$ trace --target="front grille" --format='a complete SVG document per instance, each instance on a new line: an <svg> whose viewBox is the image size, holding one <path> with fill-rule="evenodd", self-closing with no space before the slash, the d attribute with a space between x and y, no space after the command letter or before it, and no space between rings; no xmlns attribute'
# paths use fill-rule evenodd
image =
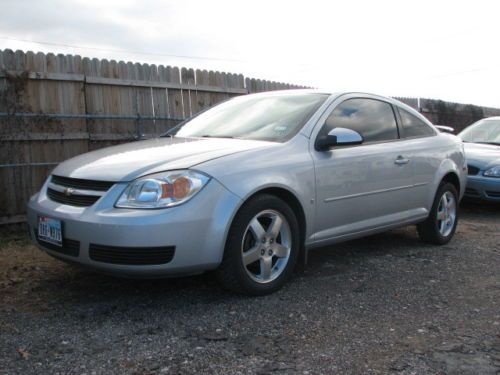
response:
<svg viewBox="0 0 500 375"><path fill-rule="evenodd" d="M175 253L175 246L153 247L118 247L94 244L90 244L89 249L89 258L95 261L106 263L126 265L154 265L165 264L171 261Z"/></svg>
<svg viewBox="0 0 500 375"><path fill-rule="evenodd" d="M96 202L101 196L85 195L76 195L78 194L67 195L62 192L57 191L49 188L47 190L47 196L52 200L59 203L76 206L90 206Z"/></svg>
<svg viewBox="0 0 500 375"><path fill-rule="evenodd" d="M57 185L78 189L88 190L95 191L106 191L110 189L114 184L114 182L93 180L80 179L64 177L60 176L52 175L51 182Z"/></svg>
<svg viewBox="0 0 500 375"><path fill-rule="evenodd" d="M93 204L102 196L102 192L108 191L114 184L114 182L93 180L79 179L52 175L49 186L47 190L47 196L53 201L69 205L85 207ZM78 191L71 192L70 189L74 189ZM97 193L92 194L92 190ZM59 185L60 189L56 189ZM64 192L59 190L64 189Z"/></svg>
<svg viewBox="0 0 500 375"><path fill-rule="evenodd" d="M35 228L34 233L35 237L38 243L42 246L55 252L70 256L77 257L79 256L80 247L80 243L79 241L63 238L62 246L58 246L54 244L42 240L38 237L38 233Z"/></svg>
<svg viewBox="0 0 500 375"><path fill-rule="evenodd" d="M477 167L470 165L466 166L468 167L468 175L477 175L479 173L480 169Z"/></svg>
<svg viewBox="0 0 500 375"><path fill-rule="evenodd" d="M500 198L500 192L487 191L485 192L489 197L494 198Z"/></svg>
<svg viewBox="0 0 500 375"><path fill-rule="evenodd" d="M466 188L465 190L465 194L469 196L480 196L478 191L474 189L470 188Z"/></svg>

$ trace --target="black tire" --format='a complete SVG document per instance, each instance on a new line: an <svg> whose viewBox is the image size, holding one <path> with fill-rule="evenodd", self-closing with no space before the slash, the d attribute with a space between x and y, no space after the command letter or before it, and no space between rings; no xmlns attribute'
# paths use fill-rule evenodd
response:
<svg viewBox="0 0 500 375"><path fill-rule="evenodd" d="M459 217L458 212L458 192L453 184L446 182L442 182L438 189L428 218L417 225L417 230L420 238L425 242L437 245L443 245L449 242L455 233ZM456 210L455 219L450 232L445 235L442 234L439 229L440 223L437 216L441 198L448 192L454 196Z"/></svg>
<svg viewBox="0 0 500 375"><path fill-rule="evenodd" d="M264 295L272 293L280 289L290 276L296 264L299 253L300 245L300 239L298 223L295 215L292 209L282 200L273 195L265 194L261 194L251 199L242 206L236 215L231 225L226 242L223 259L215 274L221 285L226 289L239 294L250 295ZM251 221L261 212L271 210L280 214L286 221L288 225L291 242L286 263L281 269L277 267L280 273L275 279L267 282L257 282L250 276L243 262L243 253L244 241L248 235L248 229ZM259 246L257 242L251 246ZM279 258L277 258L271 262L276 262ZM259 268L261 263L259 258Z"/></svg>

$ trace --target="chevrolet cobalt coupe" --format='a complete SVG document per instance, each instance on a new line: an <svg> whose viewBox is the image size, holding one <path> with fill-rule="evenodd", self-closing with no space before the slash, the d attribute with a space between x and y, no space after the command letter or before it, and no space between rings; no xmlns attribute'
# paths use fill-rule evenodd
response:
<svg viewBox="0 0 500 375"><path fill-rule="evenodd" d="M239 293L258 295L275 292L290 276L299 258L304 260L309 249L372 234L415 223L421 238L428 243L445 244L451 239L457 226L458 204L464 192L466 180L466 166L461 139L438 131L424 117L409 107L391 98L359 93L328 93L304 90L255 94L237 97L216 106L181 124L161 137L98 150L72 158L56 167L38 194L31 198L28 209L28 221L33 241L51 256L107 273L135 277L160 277L213 270L224 287Z"/></svg>

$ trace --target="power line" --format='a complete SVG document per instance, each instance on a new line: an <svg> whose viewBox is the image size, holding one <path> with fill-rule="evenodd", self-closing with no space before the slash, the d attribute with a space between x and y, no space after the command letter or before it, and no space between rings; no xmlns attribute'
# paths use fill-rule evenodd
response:
<svg viewBox="0 0 500 375"><path fill-rule="evenodd" d="M153 52L141 51L136 51L121 49L112 49L96 47L80 46L69 44L40 41L38 41L0 36L0 39L21 42L32 43L37 44L63 47L80 49L89 50L94 50L106 52L113 52L134 54L141 55L147 55L163 57L177 58L197 60L225 61L234 62L247 62L243 60L224 58L219 58L199 56L178 55L170 54L157 53Z"/></svg>

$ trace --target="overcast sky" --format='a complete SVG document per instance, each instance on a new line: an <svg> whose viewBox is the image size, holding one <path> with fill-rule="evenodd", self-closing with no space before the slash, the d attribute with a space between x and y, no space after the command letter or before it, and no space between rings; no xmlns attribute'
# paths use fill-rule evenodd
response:
<svg viewBox="0 0 500 375"><path fill-rule="evenodd" d="M153 0L132 1L76 0L2 0L2 10L0 14L0 49L6 48L70 54L128 61L192 67L242 73L246 76L300 84L339 91L348 90L365 91L394 96L426 97L473 104L500 107L500 4L499 0L449 1L429 0L409 1L344 1L200 0L157 1ZM30 43L26 41L44 42L53 44Z"/></svg>

